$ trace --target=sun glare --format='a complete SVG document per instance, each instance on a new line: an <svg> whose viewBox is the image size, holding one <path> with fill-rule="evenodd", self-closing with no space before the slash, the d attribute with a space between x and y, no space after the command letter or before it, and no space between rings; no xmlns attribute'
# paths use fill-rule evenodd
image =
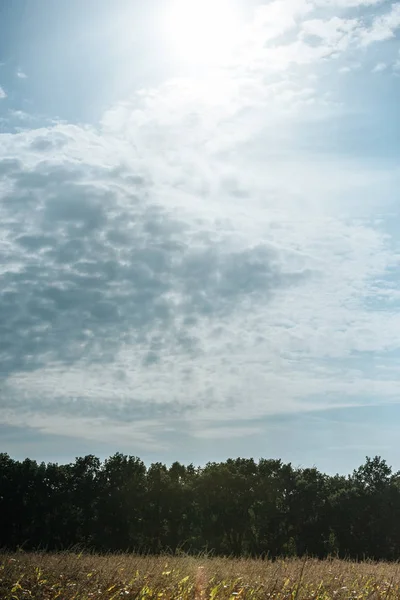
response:
<svg viewBox="0 0 400 600"><path fill-rule="evenodd" d="M234 0L171 0L166 11L163 25L168 45L179 61L195 65L214 66L229 60L237 42L240 25L239 15Z"/></svg>

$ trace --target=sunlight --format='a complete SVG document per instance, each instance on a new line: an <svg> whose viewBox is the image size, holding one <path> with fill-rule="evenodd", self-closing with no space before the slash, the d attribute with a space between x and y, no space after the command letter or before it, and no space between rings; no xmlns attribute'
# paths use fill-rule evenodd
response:
<svg viewBox="0 0 400 600"><path fill-rule="evenodd" d="M237 42L240 28L240 17L235 3L230 0L171 0L164 17L163 28L168 45L178 60L192 65L209 66L215 66L225 62L231 57Z"/></svg>

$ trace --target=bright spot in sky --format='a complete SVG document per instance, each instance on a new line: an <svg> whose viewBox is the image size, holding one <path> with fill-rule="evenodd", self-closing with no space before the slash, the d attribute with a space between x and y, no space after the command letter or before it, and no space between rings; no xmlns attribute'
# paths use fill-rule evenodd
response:
<svg viewBox="0 0 400 600"><path fill-rule="evenodd" d="M239 11L232 0L171 0L166 11L163 26L168 44L179 61L194 65L205 66L217 65L229 60L238 41L240 26Z"/></svg>

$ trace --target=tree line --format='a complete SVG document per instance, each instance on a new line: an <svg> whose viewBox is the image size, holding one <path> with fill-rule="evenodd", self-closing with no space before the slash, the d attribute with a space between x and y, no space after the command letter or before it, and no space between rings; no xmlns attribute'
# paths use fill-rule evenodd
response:
<svg viewBox="0 0 400 600"><path fill-rule="evenodd" d="M157 553L178 551L196 553L207 551L220 555L276 557L310 555L322 558L331 555L356 559L363 558L397 560L400 555L400 473L394 473L381 457L370 458L349 476L323 474L315 468L296 468L279 460L230 459L220 463L209 463L203 467L186 466L176 462L170 466L159 463L147 467L139 458L118 453L102 462L93 455L78 458L71 464L38 463L33 460L16 461L4 453L0 455L0 547L11 549L61 550L76 546L97 552L126 551Z"/></svg>

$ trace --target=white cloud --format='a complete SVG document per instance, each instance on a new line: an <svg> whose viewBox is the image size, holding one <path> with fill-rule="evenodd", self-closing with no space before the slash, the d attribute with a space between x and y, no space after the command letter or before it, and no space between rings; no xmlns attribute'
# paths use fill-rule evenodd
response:
<svg viewBox="0 0 400 600"><path fill-rule="evenodd" d="M348 9L362 7L366 7L375 6L383 4L386 0L314 0L314 4L321 7L339 9L337 8Z"/></svg>
<svg viewBox="0 0 400 600"><path fill-rule="evenodd" d="M0 85L0 100L6 98L7 96L7 95L3 88Z"/></svg>
<svg viewBox="0 0 400 600"><path fill-rule="evenodd" d="M12 118L15 118L24 121L28 121L32 119L32 117L27 112L20 110L10 110L9 113Z"/></svg>
<svg viewBox="0 0 400 600"><path fill-rule="evenodd" d="M18 68L16 75L19 79L26 79L27 77L27 76L23 70L19 69Z"/></svg>
<svg viewBox="0 0 400 600"><path fill-rule="evenodd" d="M285 0L260 6L236 64L195 79L174 79L109 108L97 128L61 124L0 136L0 356L2 368L0 419L5 423L100 440L138 437L142 447L151 447L166 427L172 430L179 419L188 424L188 434L201 439L257 435L258 426L233 423L275 414L319 410L372 402L377 392L389 403L398 396L398 374L378 368L372 374L360 356L382 357L397 350L400 328L398 281L394 273L399 260L392 241L375 221L377 213L389 211L400 182L400 171L390 164L351 158L344 142L342 155L331 152L323 119L341 117L340 104L319 81L312 68L333 57L353 53L339 73L358 68L356 51L375 40L388 38L396 25L396 7L366 26L362 17L324 16L306 0ZM316 4L342 8L378 4L373 1L321 1ZM27 120L25 114L15 110L12 117Z"/></svg>
<svg viewBox="0 0 400 600"><path fill-rule="evenodd" d="M360 24L359 19L344 19L336 16L327 20L319 19L314 19L303 22L302 27L302 31L307 35L315 36L336 47L345 39L347 45L348 36L354 33L359 28Z"/></svg>
<svg viewBox="0 0 400 600"><path fill-rule="evenodd" d="M258 30L264 42L275 38L295 28L301 18L302 18L308 13L312 11L313 7L311 3L306 0L275 0L266 4L260 4L255 10L255 15L254 22L255 30ZM253 30L252 35L255 35Z"/></svg>
<svg viewBox="0 0 400 600"><path fill-rule="evenodd" d="M225 427L210 427L200 428L194 431L194 436L201 439L220 440L228 439L228 440L237 438L246 437L250 437L262 433L262 429L259 427L236 427L229 426Z"/></svg>
<svg viewBox="0 0 400 600"><path fill-rule="evenodd" d="M150 448L157 452L165 451L166 445L161 442L161 434L165 429L165 423L156 419L125 423L108 418L94 417L86 418L81 415L79 417L48 415L34 411L19 414L14 411L2 410L0 414L2 424L14 427L22 427L34 429L44 434L84 439L94 442L114 443L117 439L120 444L130 444L134 438L137 449L145 451Z"/></svg>
<svg viewBox="0 0 400 600"><path fill-rule="evenodd" d="M400 26L400 4L397 2L391 5L391 9L387 12L374 18L372 24L369 28L365 28L360 34L360 41L361 45L366 46L375 42L381 42L392 38L395 36L395 32Z"/></svg>
<svg viewBox="0 0 400 600"><path fill-rule="evenodd" d="M285 0L285 2L272 2L261 6L255 12L254 22L249 31L248 41L242 49L242 64L251 65L252 70L279 72L289 69L294 65L307 66L319 63L323 60L337 57L379 41L383 42L393 37L400 24L400 4L396 3L392 4L389 9L379 14L347 16L346 8L369 7L385 3L375 0L351 0L347 2L340 0L322 0L314 2L303 0ZM330 14L329 8L336 11L334 15Z"/></svg>
<svg viewBox="0 0 400 600"><path fill-rule="evenodd" d="M339 68L338 72L342 74L350 73L357 70L361 68L361 63L357 62L353 63L347 64Z"/></svg>
<svg viewBox="0 0 400 600"><path fill-rule="evenodd" d="M386 63L380 62L381 63L377 63L372 70L373 73L377 73L385 71L388 67Z"/></svg>
<svg viewBox="0 0 400 600"><path fill-rule="evenodd" d="M370 393L374 384L365 373L352 371L352 353L389 351L397 347L400 323L397 311L374 311L366 305L372 288L396 261L383 234L368 222L360 223L352 217L368 210L368 200L398 186L399 172L305 155L290 154L282 141L294 122L308 113L307 103L289 117L274 108L274 97L294 96L294 84L279 84L272 95L265 89L263 111L258 113L258 97L250 95L255 123L244 114L233 90L227 95L208 97L202 88L179 81L139 97L105 114L102 131L63 125L1 137L1 250L3 261L0 301L3 315L0 352L3 372L3 421L42 427L48 418L58 432L71 426L71 419L100 419L90 436L118 436L119 423L130 435L129 423L148 420L153 410L165 425L176 418L191 419L193 436L212 437L216 432L206 423L339 406L357 404L360 395ZM388 375L379 384L381 395L392 400L398 384ZM339 360L348 362L339 377L333 362ZM310 98L316 91L311 89L300 96ZM280 147L286 148L284 158L276 154ZM247 435L240 427L234 435ZM34 404L37 421L31 418Z"/></svg>

